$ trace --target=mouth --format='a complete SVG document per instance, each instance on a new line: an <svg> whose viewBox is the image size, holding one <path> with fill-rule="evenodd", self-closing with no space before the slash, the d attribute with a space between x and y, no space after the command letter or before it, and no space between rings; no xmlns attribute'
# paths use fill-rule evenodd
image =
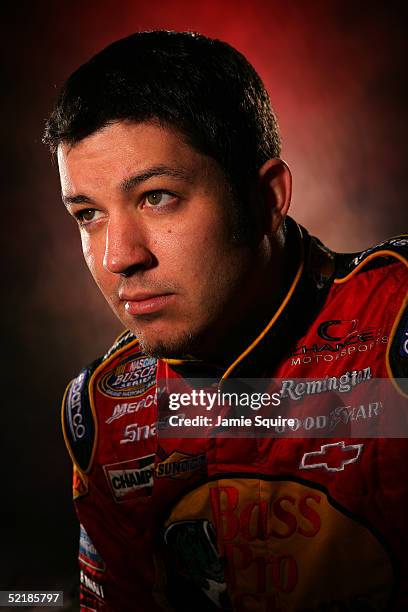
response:
<svg viewBox="0 0 408 612"><path fill-rule="evenodd" d="M131 315L138 316L146 315L158 312L165 308L174 297L175 294L170 293L168 294L154 294L140 293L140 294L120 296L121 301L124 302L124 307L127 313Z"/></svg>

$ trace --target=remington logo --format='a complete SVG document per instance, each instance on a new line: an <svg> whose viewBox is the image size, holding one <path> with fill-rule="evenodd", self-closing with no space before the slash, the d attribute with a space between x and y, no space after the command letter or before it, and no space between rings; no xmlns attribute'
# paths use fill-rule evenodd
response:
<svg viewBox="0 0 408 612"><path fill-rule="evenodd" d="M313 395L323 393L329 391L336 391L342 393L350 391L354 387L372 378L371 369L372 368L368 367L361 370L354 370L343 374L339 376L327 376L322 379L300 381L291 379L282 381L282 386L280 392L281 398L289 398L293 400L299 400L306 395Z"/></svg>

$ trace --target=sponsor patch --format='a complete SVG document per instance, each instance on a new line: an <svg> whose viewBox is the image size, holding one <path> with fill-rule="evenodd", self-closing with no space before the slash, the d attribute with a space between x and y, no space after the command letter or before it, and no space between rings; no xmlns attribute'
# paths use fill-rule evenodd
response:
<svg viewBox="0 0 408 612"><path fill-rule="evenodd" d="M205 483L190 491L175 503L164 525L165 551L164 560L167 570L167 584L171 584L172 608L185 610L183 598L187 590L191 601L208 601L199 609L268 610L312 610L316 611L391 610L390 600L395 584L393 566L383 544L372 531L338 504L333 505L323 490L309 482L295 482L280 480L277 476L269 480L259 476L245 478L240 474L230 474L211 482ZM231 603L221 602L218 595L223 593L224 570L226 583L230 586ZM336 606L325 605L332 601L339 602Z"/></svg>
<svg viewBox="0 0 408 612"><path fill-rule="evenodd" d="M305 432L310 432L314 430L321 430L337 433L335 430L354 423L364 421L369 421L372 419L377 419L383 411L383 406L381 401L373 401L366 405L362 404L351 406L339 406L330 411L328 414L310 415L301 418L293 417L293 426L279 426L274 429L278 432L291 431L300 432L303 436Z"/></svg>
<svg viewBox="0 0 408 612"><path fill-rule="evenodd" d="M398 389L405 395L408 395L408 304L402 313L398 322L397 327L393 336L389 352L389 362L390 372Z"/></svg>
<svg viewBox="0 0 408 612"><path fill-rule="evenodd" d="M399 352L400 356L404 358L408 358L408 316L406 316L406 320L404 328L402 330L401 335L401 339Z"/></svg>
<svg viewBox="0 0 408 612"><path fill-rule="evenodd" d="M194 455L187 455L176 451L171 454L166 459L155 466L155 474L157 478L162 478L164 477L180 479L187 479L191 477L193 473L206 465L206 454Z"/></svg>
<svg viewBox="0 0 408 612"><path fill-rule="evenodd" d="M73 500L83 496L87 494L88 490L88 480L85 475L81 475L78 471L74 465L73 476Z"/></svg>
<svg viewBox="0 0 408 612"><path fill-rule="evenodd" d="M291 354L291 357L313 353L337 353L351 346L373 343L380 343L382 336L382 330L374 327L363 329L358 329L358 320L346 321L335 320L333 321L327 321L320 324L317 331L320 339L316 339L315 343L308 345L298 345ZM327 334L330 330L330 335Z"/></svg>
<svg viewBox="0 0 408 612"><path fill-rule="evenodd" d="M103 586L93 578L89 577L83 570L80 570L80 579L81 587L86 589L89 593L90 592L100 600L104 601L105 596L104 593Z"/></svg>
<svg viewBox="0 0 408 612"><path fill-rule="evenodd" d="M337 391L341 393L348 392L354 387L372 378L371 368L367 367L362 370L354 370L343 374L339 376L327 376L321 379L302 381L290 380L283 380L280 392L281 398L289 398L293 400L300 400L306 395L313 395L333 391Z"/></svg>
<svg viewBox="0 0 408 612"><path fill-rule="evenodd" d="M104 423L109 424L118 419L129 414L137 413L140 409L144 408L148 408L154 405L155 397L155 393L151 393L136 402L131 402L119 403L115 405L112 414Z"/></svg>
<svg viewBox="0 0 408 612"><path fill-rule="evenodd" d="M123 502L151 494L154 477L154 465L155 455L151 454L143 457L104 466L104 471L115 502Z"/></svg>
<svg viewBox="0 0 408 612"><path fill-rule="evenodd" d="M155 386L155 378L157 363L155 358L143 355L137 357L130 355L103 375L98 382L98 389L105 395L109 397L118 397L137 398Z"/></svg>
<svg viewBox="0 0 408 612"><path fill-rule="evenodd" d="M85 529L81 523L80 528L79 561L94 570L98 572L105 572L105 564L103 560L95 548Z"/></svg>
<svg viewBox="0 0 408 612"><path fill-rule="evenodd" d="M216 548L216 535L213 525L207 520L197 520L179 521L169 525L164 532L164 540L168 550L173 559L177 559L177 566L183 568L183 576L191 584L200 587L209 605L209 609L232 610L231 602L228 593L225 578L225 569L223 561Z"/></svg>
<svg viewBox="0 0 408 612"><path fill-rule="evenodd" d="M381 250L390 249L400 252L404 253L408 246L408 236L402 235L381 242L377 245L360 253L359 255L352 260L352 266L358 266L365 258L371 254Z"/></svg>
<svg viewBox="0 0 408 612"><path fill-rule="evenodd" d="M318 335L323 339L329 341L338 341L348 336L357 330L358 322L357 318L352 320L331 320L325 321L320 324L317 329Z"/></svg>
<svg viewBox="0 0 408 612"><path fill-rule="evenodd" d="M322 468L328 471L333 472L343 471L346 465L357 462L361 454L364 444L350 445L346 445L344 441L332 443L322 445L319 451L308 452L303 455L299 468L304 469Z"/></svg>
<svg viewBox="0 0 408 612"><path fill-rule="evenodd" d="M342 359L356 353L369 352L379 345L383 345L387 344L389 339L382 329L373 327L361 328L357 319L350 320L330 320L322 322L317 329L317 337L313 343L299 345L290 353L289 360L292 366L303 365L309 365L321 362L330 362Z"/></svg>
<svg viewBox="0 0 408 612"><path fill-rule="evenodd" d="M73 380L68 390L66 399L67 413L69 428L73 441L77 442L85 437L86 431L83 414L82 415L83 399L87 380L85 371L82 371L78 377Z"/></svg>
<svg viewBox="0 0 408 612"><path fill-rule="evenodd" d="M70 383L64 396L63 417L64 432L67 444L71 449L76 462L82 471L86 472L89 468L91 458L95 439L95 425L89 398L88 383L93 372L99 363L99 359L86 368Z"/></svg>

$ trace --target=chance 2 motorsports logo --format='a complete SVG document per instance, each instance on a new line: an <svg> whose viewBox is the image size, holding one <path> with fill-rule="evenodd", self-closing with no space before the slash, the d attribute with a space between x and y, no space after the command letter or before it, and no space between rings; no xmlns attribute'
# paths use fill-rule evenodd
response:
<svg viewBox="0 0 408 612"><path fill-rule="evenodd" d="M105 373L98 382L98 388L104 394L110 397L137 397L146 392L154 386L157 363L157 359L142 355L135 358L132 354L122 361L112 369Z"/></svg>
<svg viewBox="0 0 408 612"><path fill-rule="evenodd" d="M344 320L329 320L321 322L317 329L317 337L311 343L307 343L296 346L294 350L290 352L291 365L294 366L302 364L306 365L323 361L329 362L344 358L356 352L366 352L370 351L379 345L386 345L389 339L382 329L373 326L361 327L358 319Z"/></svg>

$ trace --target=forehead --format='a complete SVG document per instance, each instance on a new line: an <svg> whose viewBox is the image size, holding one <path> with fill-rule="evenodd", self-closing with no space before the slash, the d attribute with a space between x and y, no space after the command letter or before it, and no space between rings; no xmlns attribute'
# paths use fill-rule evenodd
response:
<svg viewBox="0 0 408 612"><path fill-rule="evenodd" d="M65 143L59 145L57 155L63 192L75 191L80 187L104 185L106 187L115 185L133 173L155 165L163 164L191 171L193 174L204 170L203 166L208 165L211 161L187 144L183 135L174 128L151 122L136 123L128 121L119 121L108 125L73 145Z"/></svg>

